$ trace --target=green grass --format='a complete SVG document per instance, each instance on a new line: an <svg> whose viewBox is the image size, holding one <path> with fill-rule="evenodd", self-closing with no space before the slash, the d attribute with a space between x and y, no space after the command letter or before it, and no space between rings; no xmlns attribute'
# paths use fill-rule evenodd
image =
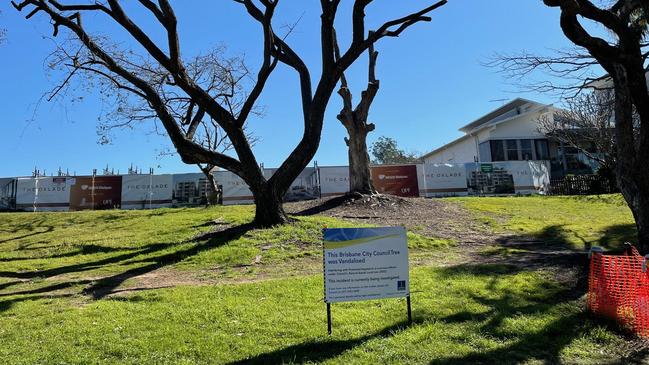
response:
<svg viewBox="0 0 649 365"><path fill-rule="evenodd" d="M326 217L295 217L294 223L267 229L257 229L235 232L225 241L221 238L192 240L197 236L213 228L215 224L240 225L251 222L254 210L248 206L221 207L208 208L163 209L151 211L118 211L18 214L0 213L0 277L8 272L32 273L34 278L42 278L83 271L84 276L112 274L152 264L174 264L174 268L185 270L195 270L219 268L230 268L250 264L260 256L264 263L279 263L302 257L318 256L321 252L322 229L328 227L346 227L359 226L348 222ZM451 241L408 232L409 244L412 249L429 249L453 245Z"/></svg>
<svg viewBox="0 0 649 365"><path fill-rule="evenodd" d="M322 302L322 281L320 276L298 277L246 284L175 288L149 291L124 297L88 302L80 298L47 298L18 302L0 316L0 358L7 364L57 363L62 364L108 363L121 364L209 364L248 361L259 364L317 362L336 364L364 363L419 364L517 363L528 362L557 363L561 361L595 364L620 356L622 340L610 330L591 322L576 303L565 297L568 293L542 272L517 272L503 266L468 266L447 268L415 268L412 273L414 324L406 327L405 303L402 299L332 305L334 336L326 336L325 306Z"/></svg>
<svg viewBox="0 0 649 365"><path fill-rule="evenodd" d="M546 197L540 196L499 198L501 197L467 198L452 199L462 203L468 208L479 213L480 219L498 232L511 232L540 239L547 243L564 244L576 249L586 249L592 246L599 246L609 249L619 249L625 241L635 242L635 226L631 212L620 195L605 195L601 196L567 197Z"/></svg>
<svg viewBox="0 0 649 365"><path fill-rule="evenodd" d="M162 268L175 272L166 276L181 278L179 282L238 280L251 280L260 276L269 277L284 276L286 272L305 274L317 272L322 266L322 229L328 227L351 227L355 224L327 217L296 217L293 223L268 229L236 229L228 235L217 235L211 238L195 239L218 224L237 227L250 222L253 217L253 208L239 206L186 209L164 209L152 211L120 211L20 214L0 214L0 289L9 288L14 292L34 292L71 291L101 294L121 286L136 286L132 279ZM409 244L415 257L426 256L428 252L447 248L452 245L450 241L408 232Z"/></svg>
<svg viewBox="0 0 649 365"><path fill-rule="evenodd" d="M408 232L411 255L411 282L415 323L407 327L404 299L333 304L334 334L327 337L321 272L321 230L326 227L349 227L358 225L324 216L298 217L292 224L266 229L237 229L210 238L194 239L219 224L230 227L244 224L252 220L253 207L215 207L211 208L27 214L0 214L0 363L13 364L212 364L216 363L449 364L561 364L624 363L628 344L617 330L591 320L584 310L580 292L554 280L550 271L522 270L502 265L456 264L466 256L459 241L424 236L418 228ZM630 234L630 214L616 195L598 199L556 198L471 198L457 199L497 231L517 233L577 246L584 243L577 237L587 237L587 242L600 242L613 226L626 227L617 234ZM517 248L489 248L482 253L493 256L518 255ZM117 297L105 294L128 290ZM172 288L150 288L168 285Z"/></svg>

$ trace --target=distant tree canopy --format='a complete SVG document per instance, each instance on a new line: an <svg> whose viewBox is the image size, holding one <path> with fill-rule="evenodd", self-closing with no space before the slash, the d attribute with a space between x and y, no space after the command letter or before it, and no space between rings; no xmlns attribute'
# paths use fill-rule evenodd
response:
<svg viewBox="0 0 649 365"><path fill-rule="evenodd" d="M374 157L373 163L380 164L414 163L418 161L417 153L413 152L407 152L399 148L397 141L393 138L382 136L377 141L372 144L371 152Z"/></svg>

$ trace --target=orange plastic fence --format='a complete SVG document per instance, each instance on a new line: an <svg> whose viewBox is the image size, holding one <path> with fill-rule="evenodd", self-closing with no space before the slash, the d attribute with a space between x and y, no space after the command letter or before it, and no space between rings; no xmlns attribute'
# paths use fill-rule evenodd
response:
<svg viewBox="0 0 649 365"><path fill-rule="evenodd" d="M606 255L601 252L591 252L589 279L588 306L593 313L613 319L633 331L640 336L649 337L649 274L646 269L645 258L630 244L625 255Z"/></svg>

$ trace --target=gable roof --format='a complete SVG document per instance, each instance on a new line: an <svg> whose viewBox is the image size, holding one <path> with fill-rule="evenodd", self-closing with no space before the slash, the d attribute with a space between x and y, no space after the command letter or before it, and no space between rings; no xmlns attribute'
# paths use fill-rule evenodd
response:
<svg viewBox="0 0 649 365"><path fill-rule="evenodd" d="M552 105L548 105L522 98L517 98L504 105L499 108L472 122L459 129L464 135L432 151L421 156L422 160L469 138L473 133L490 126L494 126L511 121L520 117L534 113L545 108L553 108ZM517 109L525 105L530 105L530 108L526 108L525 111ZM513 110L517 110L515 114L506 114Z"/></svg>
<svg viewBox="0 0 649 365"><path fill-rule="evenodd" d="M494 110L474 121L466 125L459 129L461 132L468 133L473 130L483 125L493 121L499 117L509 112L517 109L527 104L531 104L540 106L542 104L529 100L522 98L517 98Z"/></svg>
<svg viewBox="0 0 649 365"><path fill-rule="evenodd" d="M434 150L419 157L420 160L422 160L441 151L461 142L470 137L472 136L468 134L466 134L462 136L438 148Z"/></svg>

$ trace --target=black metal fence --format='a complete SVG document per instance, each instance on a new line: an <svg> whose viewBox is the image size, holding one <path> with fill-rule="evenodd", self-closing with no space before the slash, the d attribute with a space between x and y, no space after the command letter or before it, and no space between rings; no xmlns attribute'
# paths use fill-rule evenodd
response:
<svg viewBox="0 0 649 365"><path fill-rule="evenodd" d="M596 175L577 175L575 176L567 176L557 179L551 179L548 195L591 195L617 193L619 191L614 181L604 177Z"/></svg>

